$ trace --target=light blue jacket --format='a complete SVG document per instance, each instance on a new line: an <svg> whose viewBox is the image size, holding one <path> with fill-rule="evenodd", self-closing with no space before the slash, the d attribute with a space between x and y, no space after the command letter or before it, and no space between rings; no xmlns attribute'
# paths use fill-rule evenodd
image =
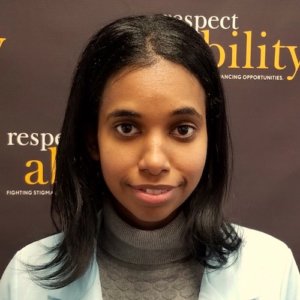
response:
<svg viewBox="0 0 300 300"><path fill-rule="evenodd" d="M199 299L206 300L300 300L300 278L298 269L290 249L282 242L266 234L254 230L238 227L238 231L243 239L243 244L237 256L232 256L225 267L216 271L205 270L202 280ZM64 288L53 290L42 288L32 281L22 262L41 264L49 259L49 254L45 255L46 251L45 247L52 246L59 241L62 235L56 235L28 245L18 252L11 261L4 273L0 283L0 300L88 300L93 299L98 300L102 299L100 279L98 266L95 257L90 267L83 276Z"/></svg>

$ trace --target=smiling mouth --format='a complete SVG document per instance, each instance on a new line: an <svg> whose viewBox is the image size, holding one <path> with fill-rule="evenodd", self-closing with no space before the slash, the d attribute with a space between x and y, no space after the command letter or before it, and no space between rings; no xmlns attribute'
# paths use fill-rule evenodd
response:
<svg viewBox="0 0 300 300"><path fill-rule="evenodd" d="M152 195L158 195L166 193L172 189L172 188L157 189L151 188L140 188L142 189L137 189L147 194Z"/></svg>
<svg viewBox="0 0 300 300"><path fill-rule="evenodd" d="M176 194L175 190L177 186L165 185L132 185L131 187L133 190L136 199L141 202L148 205L154 205L154 206L163 204L168 202L173 199Z"/></svg>
<svg viewBox="0 0 300 300"><path fill-rule="evenodd" d="M179 186L175 185L170 185L162 184L158 185L144 184L139 184L137 185L128 185L132 188L138 191L140 191L149 194L155 195L159 195L170 191Z"/></svg>

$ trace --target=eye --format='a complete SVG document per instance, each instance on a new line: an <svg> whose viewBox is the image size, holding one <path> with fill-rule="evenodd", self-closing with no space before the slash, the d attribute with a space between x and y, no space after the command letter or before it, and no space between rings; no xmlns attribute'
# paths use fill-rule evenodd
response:
<svg viewBox="0 0 300 300"><path fill-rule="evenodd" d="M191 137L192 137L195 132L196 128L194 126L185 124L184 125L180 125L175 128L172 132L173 135L178 138L183 139L187 139Z"/></svg>
<svg viewBox="0 0 300 300"><path fill-rule="evenodd" d="M139 133L138 129L132 124L128 123L122 123L124 124L120 124L115 127L118 133L123 136L130 137L135 135Z"/></svg>

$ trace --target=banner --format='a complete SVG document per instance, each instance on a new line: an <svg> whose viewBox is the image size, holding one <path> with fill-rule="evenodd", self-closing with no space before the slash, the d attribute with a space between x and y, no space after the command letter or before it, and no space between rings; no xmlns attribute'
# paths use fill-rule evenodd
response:
<svg viewBox="0 0 300 300"><path fill-rule="evenodd" d="M295 0L286 2L277 0L271 2L251 1L167 1L133 1L37 1L29 0L24 3L16 1L2 1L0 12L0 123L1 127L0 148L0 275L16 251L27 244L53 232L49 211L52 185L55 178L55 158L60 136L60 129L69 91L72 75L80 54L90 36L110 21L123 16L154 13L161 13L182 20L197 30L202 35L213 51L220 70L227 97L228 109L234 152L234 170L230 198L225 207L228 219L241 225L262 230L286 242L292 250L300 266L299 216L300 208L300 160L299 156L300 142L300 102L299 93L300 79L299 20L300 2Z"/></svg>

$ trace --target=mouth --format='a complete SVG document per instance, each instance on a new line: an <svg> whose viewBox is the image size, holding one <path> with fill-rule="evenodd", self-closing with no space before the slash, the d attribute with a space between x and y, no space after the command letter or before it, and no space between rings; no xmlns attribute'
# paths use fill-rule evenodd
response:
<svg viewBox="0 0 300 300"><path fill-rule="evenodd" d="M130 187L132 188L134 193L137 200L148 204L161 204L165 202L167 202L174 197L177 186L169 185L134 185Z"/></svg>
<svg viewBox="0 0 300 300"><path fill-rule="evenodd" d="M154 195L158 195L163 194L171 190L173 188L162 188L164 189L160 188L139 188L141 189L137 189L147 194Z"/></svg>

